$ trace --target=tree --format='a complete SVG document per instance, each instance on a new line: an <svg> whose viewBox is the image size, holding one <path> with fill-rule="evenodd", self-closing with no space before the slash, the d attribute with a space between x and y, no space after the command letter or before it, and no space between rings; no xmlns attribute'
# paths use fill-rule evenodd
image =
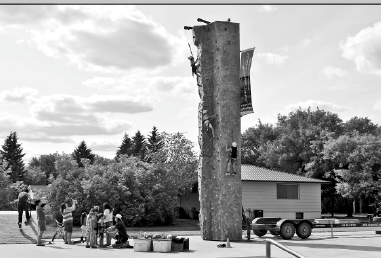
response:
<svg viewBox="0 0 381 258"><path fill-rule="evenodd" d="M302 111L300 107L297 111L291 112L286 116L278 115L278 121L275 129L279 131L277 139L272 142L268 142L261 146L259 150L261 154L260 159L270 168L291 173L297 173L304 176L306 172L305 168L306 164L310 162L311 157L315 156L310 146L312 142L319 138L321 136L320 132L323 131L332 132L336 137L342 133L341 119L335 114L317 108L317 110L312 112L310 108Z"/></svg>
<svg viewBox="0 0 381 258"><path fill-rule="evenodd" d="M350 200L350 204L354 199L361 199L365 197L372 199L374 203L380 203L381 199L381 137L372 135L360 135L358 132L353 135L342 135L336 139L332 139L326 142L324 146L324 158L333 162L336 168L334 171L337 183L336 188L337 192ZM351 210L349 207L349 214Z"/></svg>
<svg viewBox="0 0 381 258"><path fill-rule="evenodd" d="M57 177L57 172L55 168L55 162L58 155L58 153L53 153L55 154L45 154L38 157L33 157L30 161L28 165L28 168L37 167L41 169L41 171L45 173L46 178L49 178L51 174L53 177Z"/></svg>
<svg viewBox="0 0 381 258"><path fill-rule="evenodd" d="M47 185L48 181L47 180L46 173L40 169L42 168L40 167L28 167L24 177L24 183L27 185Z"/></svg>
<svg viewBox="0 0 381 258"><path fill-rule="evenodd" d="M259 148L269 142L273 142L277 139L279 134L274 126L270 124L263 124L259 118L258 124L253 127L248 128L242 135L241 152L241 164L250 164L262 167L266 165L264 162L259 160L260 155Z"/></svg>
<svg viewBox="0 0 381 258"><path fill-rule="evenodd" d="M0 202L0 210L9 210L12 208L10 204L10 203L12 199L12 189L10 188L11 182L8 175L5 170L6 165L2 163L2 156L0 153L0 197L1 195Z"/></svg>
<svg viewBox="0 0 381 258"><path fill-rule="evenodd" d="M131 139L127 133L125 133L123 139L122 143L118 149L116 153L116 157L119 157L121 155L126 155L131 156L132 154L132 150L133 144Z"/></svg>
<svg viewBox="0 0 381 258"><path fill-rule="evenodd" d="M73 158L76 160L79 167L83 167L84 166L81 160L82 159L86 159L90 160L91 165L94 161L95 156L92 152L92 150L88 148L85 142L86 141L81 141L81 142L72 154Z"/></svg>
<svg viewBox="0 0 381 258"><path fill-rule="evenodd" d="M350 134L354 134L352 133L357 132L360 134L370 134L374 135L378 133L377 132L378 126L372 123L370 119L366 117L364 118L359 117L355 116L356 117L353 117L344 124L344 132Z"/></svg>
<svg viewBox="0 0 381 258"><path fill-rule="evenodd" d="M138 130L135 134L132 139L132 155L136 157L138 157L143 160L145 156L146 150L146 144L145 137L141 134L142 133Z"/></svg>
<svg viewBox="0 0 381 258"><path fill-rule="evenodd" d="M156 126L153 126L151 133L147 139L148 139L147 149L152 152L156 152L162 148L164 144L161 138L160 134L157 129Z"/></svg>
<svg viewBox="0 0 381 258"><path fill-rule="evenodd" d="M25 167L24 163L22 159L24 157L23 150L18 142L17 132L11 132L10 134L5 140L1 150L0 151L2 155L3 160L6 161L7 165L5 169L6 170L11 169L8 171L11 181L14 182L21 180L22 180L25 173Z"/></svg>
<svg viewBox="0 0 381 258"><path fill-rule="evenodd" d="M189 140L181 133L170 134L163 132L162 134L163 146L158 152L150 154L151 162L165 168L168 172L167 176L168 176L172 183L172 187L176 188L178 191L183 192L191 187L193 183L197 182L197 168L198 160L197 156L193 150L193 143Z"/></svg>

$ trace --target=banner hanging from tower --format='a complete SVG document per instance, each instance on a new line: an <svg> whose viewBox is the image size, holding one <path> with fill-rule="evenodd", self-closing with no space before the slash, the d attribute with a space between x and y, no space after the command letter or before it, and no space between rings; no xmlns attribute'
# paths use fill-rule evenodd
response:
<svg viewBox="0 0 381 258"><path fill-rule="evenodd" d="M240 76L240 86L241 108L241 117L247 114L254 113L252 105L251 89L250 76L250 72L253 54L255 48L245 50L241 51L241 55Z"/></svg>

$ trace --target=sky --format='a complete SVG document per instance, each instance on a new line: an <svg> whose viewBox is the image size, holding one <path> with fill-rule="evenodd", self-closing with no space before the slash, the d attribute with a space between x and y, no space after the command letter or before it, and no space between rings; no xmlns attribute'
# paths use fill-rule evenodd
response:
<svg viewBox="0 0 381 258"><path fill-rule="evenodd" d="M196 78L192 76L188 56L190 56L188 41L196 57L198 51L192 42L192 32L183 30L184 26L206 25L197 21L197 17L209 21L225 21L229 18L240 25L240 50L255 47L251 71L252 96L254 113L241 118L242 134L247 128L257 125L259 119L264 123L276 123L278 114L285 115L299 108L323 109L337 114L344 122L355 116L369 118L374 124L381 124L381 5L100 5L0 5L0 144L12 132L16 132L25 154L24 162L43 154L60 153L72 153L83 139L94 153L112 159L126 132L131 138L139 129L146 137L155 125L160 132L174 133L181 132L194 143L197 153L198 119L198 106L199 100Z"/></svg>

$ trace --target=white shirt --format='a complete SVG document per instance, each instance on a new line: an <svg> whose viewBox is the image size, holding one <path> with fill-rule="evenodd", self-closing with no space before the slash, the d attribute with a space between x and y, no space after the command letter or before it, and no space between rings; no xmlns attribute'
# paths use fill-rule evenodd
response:
<svg viewBox="0 0 381 258"><path fill-rule="evenodd" d="M104 215L105 217L104 222L109 222L111 221L112 223L113 219L113 215L112 213L109 209L105 209L104 211Z"/></svg>

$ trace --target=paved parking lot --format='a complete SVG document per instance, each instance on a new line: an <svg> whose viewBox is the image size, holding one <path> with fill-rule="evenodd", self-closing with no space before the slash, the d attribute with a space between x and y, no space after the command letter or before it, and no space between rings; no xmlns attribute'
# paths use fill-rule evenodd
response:
<svg viewBox="0 0 381 258"><path fill-rule="evenodd" d="M358 232L336 232L332 239L330 232L321 232L313 233L307 240L302 240L296 237L290 240L284 240L268 234L261 238L256 237L251 241L231 242L232 248L217 248L217 245L224 242L216 241L204 241L198 236L190 236L190 250L186 252L156 253L152 252L136 252L132 249L87 249L84 244L80 244L72 246L65 245L62 240L55 242L54 244L43 247L38 247L33 244L4 244L0 245L0 249L1 257L13 258L22 257L35 258L48 257L50 258L66 256L72 258L83 258L99 256L103 257L106 255L115 258L153 257L157 258L168 257L226 258L243 258L256 257L254 258L266 257L265 238L273 239L306 257L323 258L331 257L342 258L372 257L377 258L381 256L381 236L372 231L362 231ZM293 257L293 256L279 249L278 247L272 246L271 249L272 257L282 258ZM130 240L132 245L134 240Z"/></svg>

